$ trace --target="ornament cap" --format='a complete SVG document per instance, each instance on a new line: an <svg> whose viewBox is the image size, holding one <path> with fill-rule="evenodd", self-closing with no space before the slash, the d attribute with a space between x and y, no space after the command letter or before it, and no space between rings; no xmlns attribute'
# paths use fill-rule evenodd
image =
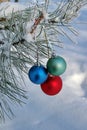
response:
<svg viewBox="0 0 87 130"><path fill-rule="evenodd" d="M51 58L54 58L58 56L56 55L54 51L51 56Z"/></svg>
<svg viewBox="0 0 87 130"><path fill-rule="evenodd" d="M34 65L35 66L41 66L43 65L39 62L35 62Z"/></svg>

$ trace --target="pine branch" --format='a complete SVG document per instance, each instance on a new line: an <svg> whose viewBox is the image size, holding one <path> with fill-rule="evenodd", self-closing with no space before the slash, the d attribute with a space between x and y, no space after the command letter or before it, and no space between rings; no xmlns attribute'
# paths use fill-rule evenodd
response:
<svg viewBox="0 0 87 130"><path fill-rule="evenodd" d="M57 8L53 11L49 10L49 8L50 4L54 4L49 2L51 1L45 0L44 4L35 3L37 4L28 7L23 10L14 12L13 10L7 17L4 13L4 15L0 17L0 98L0 120L5 119L5 115L9 116L13 115L13 113L10 108L10 104L13 103L11 102L20 104L27 98L26 96L26 92L23 88L19 87L21 86L21 82L23 82L23 75L24 73L28 74L29 66L35 63L36 62L37 46L38 48L39 62L44 65L43 59L46 58L50 57L53 52L53 50L52 46L55 45L61 47L63 46L61 38L58 36L66 37L72 41L73 42L72 38L67 32L67 30L72 32L73 36L77 36L78 34L76 30L72 27L71 22L74 18L78 16L78 13L81 7L83 7L87 2L86 0L67 0L65 1L61 0L61 2L57 4ZM5 11L5 10L10 7L3 8L1 9Z"/></svg>

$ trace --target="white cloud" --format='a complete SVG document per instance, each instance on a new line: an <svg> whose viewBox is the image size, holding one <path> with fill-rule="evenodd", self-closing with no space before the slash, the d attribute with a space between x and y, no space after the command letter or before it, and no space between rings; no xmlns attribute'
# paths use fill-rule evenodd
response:
<svg viewBox="0 0 87 130"><path fill-rule="evenodd" d="M81 83L83 82L85 77L85 73L75 73L73 74L72 74L68 76L67 77L68 80L65 81L65 86L71 87L71 88L73 92L74 93L78 95L79 96L83 96L84 94L84 92L81 87Z"/></svg>

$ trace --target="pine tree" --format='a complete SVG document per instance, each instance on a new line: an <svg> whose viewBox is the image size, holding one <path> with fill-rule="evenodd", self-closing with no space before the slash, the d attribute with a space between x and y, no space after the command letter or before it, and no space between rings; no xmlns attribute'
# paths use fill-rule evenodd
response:
<svg viewBox="0 0 87 130"><path fill-rule="evenodd" d="M15 103L22 104L25 98L26 100L27 98L25 89L21 87L21 82L25 80L24 79L23 75L28 73L29 69L30 66L35 64L35 62L37 62L45 66L45 64L44 59L48 59L53 53L54 52L53 47L54 45L59 47L63 47L63 44L60 37L59 36L65 37L69 38L72 42L75 42L66 30L66 29L72 32L73 35L77 36L78 32L73 28L71 22L74 18L78 16L78 11L79 13L80 8L87 4L87 0L60 0L60 2L56 2L55 10L54 8L53 10L53 1L49 0L46 0L41 2L33 2L27 7L18 11L14 11L14 10L10 13L6 15L7 12L5 12L7 8L11 8L8 5L8 3L5 7L0 4L0 8L4 15L0 15L0 121L5 120L5 115L6 115L10 118L14 115L10 107L10 103Z"/></svg>

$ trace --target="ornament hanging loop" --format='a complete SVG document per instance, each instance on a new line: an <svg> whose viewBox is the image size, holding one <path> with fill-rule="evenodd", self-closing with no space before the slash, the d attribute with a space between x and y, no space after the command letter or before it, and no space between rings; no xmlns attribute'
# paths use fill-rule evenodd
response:
<svg viewBox="0 0 87 130"><path fill-rule="evenodd" d="M37 44L37 49L36 60L38 66L39 64L39 49Z"/></svg>
<svg viewBox="0 0 87 130"><path fill-rule="evenodd" d="M36 60L35 65L40 66L41 65L39 61L39 48L37 44L37 49L36 54L37 52L36 56Z"/></svg>
<svg viewBox="0 0 87 130"><path fill-rule="evenodd" d="M39 49L38 42L36 42L36 36L34 34L34 39L36 43L36 57L35 55L36 60L35 65L40 66L39 59Z"/></svg>

